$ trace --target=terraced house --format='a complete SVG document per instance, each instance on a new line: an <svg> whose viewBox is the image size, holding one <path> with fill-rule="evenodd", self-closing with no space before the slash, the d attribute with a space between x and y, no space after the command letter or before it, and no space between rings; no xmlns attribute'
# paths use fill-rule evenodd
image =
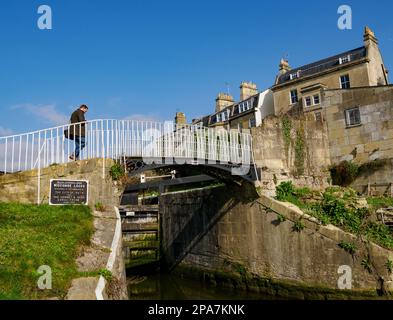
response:
<svg viewBox="0 0 393 320"><path fill-rule="evenodd" d="M240 86L240 101L235 103L233 96L223 93L219 94L216 99L216 106L215 113L192 121L193 125L230 129L236 129L247 130L260 125L265 117L274 113L273 100L273 92L269 89L262 92L258 92L257 85L251 82L242 82Z"/></svg>

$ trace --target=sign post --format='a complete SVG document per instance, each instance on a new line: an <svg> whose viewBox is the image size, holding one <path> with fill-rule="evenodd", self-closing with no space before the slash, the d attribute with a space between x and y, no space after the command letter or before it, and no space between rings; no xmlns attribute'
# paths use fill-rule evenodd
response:
<svg viewBox="0 0 393 320"><path fill-rule="evenodd" d="M50 182L50 190L49 205L88 205L88 180L59 180L51 179Z"/></svg>

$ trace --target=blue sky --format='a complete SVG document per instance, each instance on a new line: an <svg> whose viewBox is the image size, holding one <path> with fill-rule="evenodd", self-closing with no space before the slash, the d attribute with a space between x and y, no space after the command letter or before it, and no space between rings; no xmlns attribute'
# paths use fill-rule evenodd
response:
<svg viewBox="0 0 393 320"><path fill-rule="evenodd" d="M302 65L343 51L361 46L364 25L369 25L376 33L387 67L393 69L393 24L391 20L393 1L355 1L279 1L183 0L179 1L137 0L1 0L0 5L0 135L30 131L63 123L80 103L89 104L88 119L107 118L121 119L126 118L172 120L176 111L184 111L189 120L210 113L214 110L215 98L220 91L226 91L228 82L230 93L238 99L240 81L254 81L261 91L273 84L281 57L287 56L292 67ZM342 31L337 28L337 8L343 4L351 5L353 12L353 30ZM39 30L37 26L37 9L42 3L51 6L53 13L53 30Z"/></svg>

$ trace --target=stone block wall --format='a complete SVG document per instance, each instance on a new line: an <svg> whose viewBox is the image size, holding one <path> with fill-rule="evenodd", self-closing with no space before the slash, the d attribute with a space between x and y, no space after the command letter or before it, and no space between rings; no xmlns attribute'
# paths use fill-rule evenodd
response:
<svg viewBox="0 0 393 320"><path fill-rule="evenodd" d="M48 203L49 199L50 179L89 180L89 205L94 206L98 201L106 205L114 206L118 205L122 191L122 187L113 182L109 174L109 169L114 164L112 160L93 159L52 166L41 170L40 184L41 188L40 195L41 203ZM0 176L0 201L4 202L37 203L38 195L38 170L34 170L24 172ZM103 176L103 169L104 171L104 179Z"/></svg>
<svg viewBox="0 0 393 320"><path fill-rule="evenodd" d="M261 174L261 187L268 194L272 195L275 191L275 187L283 181L292 180L299 186L307 186L317 188L322 188L328 186L328 168L330 164L328 145L328 137L325 123L315 121L315 117L309 118L313 115L305 115L301 119L297 119L290 117L269 117L264 119L261 126L252 129L254 157L255 162Z"/></svg>
<svg viewBox="0 0 393 320"><path fill-rule="evenodd" d="M239 197L240 192L231 192L230 189L214 188L196 191L184 192L164 195L160 197L160 211L162 215L163 252L169 265L177 265L181 268L192 268L214 273L225 271L228 263L240 266L239 270L244 270L263 279L268 279L284 283L292 283L300 287L307 286L332 289L338 289L339 267L345 265L351 268L353 277L352 288L354 292L365 291L377 292L381 285L380 281L383 277L386 286L391 286L392 277L385 266L387 259L393 259L393 253L374 244L364 248L357 238L331 225L325 226L319 225L313 218L303 214L300 210L289 204L281 203L265 196L250 202ZM355 242L359 248L356 255L352 255L337 246L341 241ZM367 272L360 262L369 255L373 265L373 273ZM293 226L301 217L305 228L300 232L293 231ZM279 223L278 214L285 216L287 221Z"/></svg>
<svg viewBox="0 0 393 320"><path fill-rule="evenodd" d="M324 116L327 124L329 141L330 158L333 164L337 164L345 160L354 162L360 165L378 160L389 160L386 165L361 175L351 186L360 192L364 192L368 184L385 184L386 186L375 187L382 195L393 181L393 167L391 162L393 158L393 86L380 86L378 87L368 87L356 88L345 90L329 90L325 91L323 99L324 111ZM360 114L361 122L358 126L349 127L346 122L345 111L358 106Z"/></svg>

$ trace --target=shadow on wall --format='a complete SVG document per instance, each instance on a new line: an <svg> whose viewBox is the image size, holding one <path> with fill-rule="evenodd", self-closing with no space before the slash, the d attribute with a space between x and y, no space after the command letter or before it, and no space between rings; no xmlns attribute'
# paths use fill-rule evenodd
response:
<svg viewBox="0 0 393 320"><path fill-rule="evenodd" d="M185 192L174 194L163 195L160 199L160 212L162 213L163 255L163 269L171 270L177 266L185 257L201 240L220 220L224 216L240 203L249 203L256 199L257 195L256 190L250 184L246 183L242 187L235 184L230 186L207 189L204 191L204 195L199 194L195 198L195 193ZM188 212L193 212L193 216L189 217ZM195 207L191 210L186 209L191 206Z"/></svg>

